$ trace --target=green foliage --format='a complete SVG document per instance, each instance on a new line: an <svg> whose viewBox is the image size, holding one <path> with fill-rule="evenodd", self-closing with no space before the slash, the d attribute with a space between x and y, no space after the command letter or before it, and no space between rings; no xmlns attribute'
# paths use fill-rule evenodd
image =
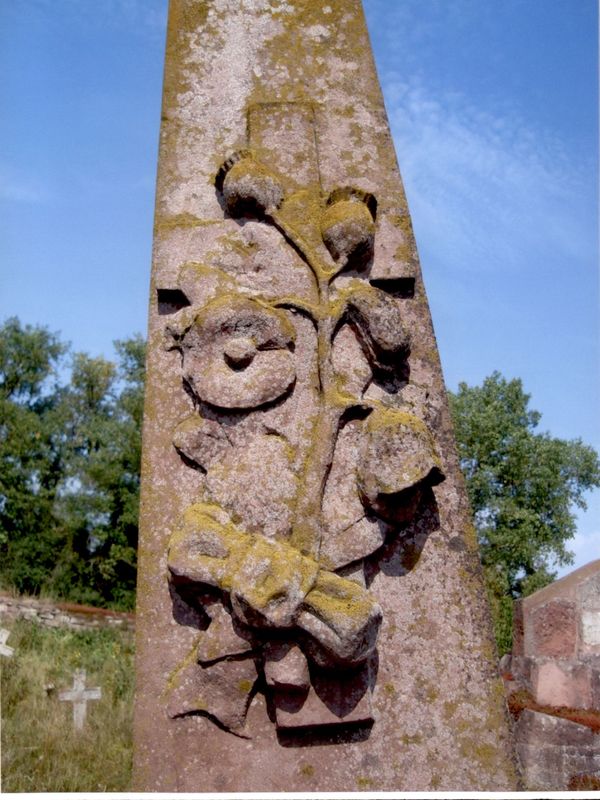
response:
<svg viewBox="0 0 600 800"><path fill-rule="evenodd" d="M60 402L60 392L56 383L56 374L65 349L56 336L41 328L22 327L17 319L9 319L0 331L0 545L2 551L2 578L25 591L39 590L54 561L54 500L64 470L63 455L57 423L57 406Z"/></svg>
<svg viewBox="0 0 600 800"><path fill-rule="evenodd" d="M131 634L110 630L75 632L64 629L47 629L29 621L19 620L12 627L9 643L15 650L12 659L2 659L2 792L94 792L127 791L130 781L133 684L133 640ZM78 668L87 669L86 686L102 688L102 699L88 703L85 729L80 733L73 730L71 703L58 701L58 691L72 687L73 673Z"/></svg>
<svg viewBox="0 0 600 800"><path fill-rule="evenodd" d="M481 387L470 387L461 382L458 392L450 396L461 467L465 476L479 538L482 558L500 651L510 650L512 619L512 599L532 593L556 578L551 566L572 563L572 555L566 547L576 531L574 508L585 508L584 492L600 485L600 465L597 453L579 440L567 441L535 432L541 414L528 408L530 396L525 394L520 379L508 381L497 372L486 378Z"/></svg>
<svg viewBox="0 0 600 800"><path fill-rule="evenodd" d="M44 328L23 326L14 318L0 328L0 512L1 580L26 594L44 591L78 602L132 609L135 589L140 459L140 434L142 418L145 344L139 336L116 344L118 364L79 353L72 356L70 379L61 385L57 375L66 373L66 346Z"/></svg>

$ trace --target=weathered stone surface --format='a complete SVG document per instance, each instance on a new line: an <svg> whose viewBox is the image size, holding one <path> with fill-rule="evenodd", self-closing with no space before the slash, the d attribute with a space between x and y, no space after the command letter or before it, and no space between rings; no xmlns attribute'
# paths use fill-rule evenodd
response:
<svg viewBox="0 0 600 800"><path fill-rule="evenodd" d="M553 661L545 661L534 665L533 689L535 698L540 705L586 709L592 707L591 670L587 665L580 663Z"/></svg>
<svg viewBox="0 0 600 800"><path fill-rule="evenodd" d="M289 693L276 691L274 698L277 728L285 730L297 730L317 728L324 726L370 724L374 721L371 703L371 673L368 665L359 670L347 673L339 680L334 681L326 674L315 677L312 683L304 693Z"/></svg>
<svg viewBox="0 0 600 800"><path fill-rule="evenodd" d="M577 658L596 653L600 654L600 644L590 646L585 640L582 628L583 616L594 624L594 613L600 614L600 560L595 560L569 574L520 601L516 605L517 616L522 621L514 628L518 643L522 638L522 654L526 656L542 655L537 646L542 647L548 657L573 657ZM572 625L573 616L577 620L574 632Z"/></svg>
<svg viewBox="0 0 600 800"><path fill-rule="evenodd" d="M350 0L335 0L325 6L293 0L287 3L171 0L157 198L144 438L139 607L139 688L136 715L136 788L153 791L514 789L515 776L472 527L455 454L444 389L412 232L360 9ZM301 764L298 747L310 744L310 764Z"/></svg>
<svg viewBox="0 0 600 800"><path fill-rule="evenodd" d="M249 637L242 635L246 632L235 624L231 616L222 606L217 604L211 609L212 617L211 622L208 628L200 637L196 653L198 663L205 667L217 661L233 656L239 656L247 653L252 650L253 644Z"/></svg>
<svg viewBox="0 0 600 800"><path fill-rule="evenodd" d="M524 710L515 726L518 755L523 766L525 783L528 789L534 791L564 791L568 789L570 781L577 776L591 776L600 777L600 736L585 726L567 720L528 710Z"/></svg>
<svg viewBox="0 0 600 800"><path fill-rule="evenodd" d="M514 619L514 647L510 667L512 688L522 687L531 692L535 701L541 705L587 709L600 709L597 686L597 675L600 668L600 644L596 642L596 629L600 627L600 561L594 561L516 603Z"/></svg>
<svg viewBox="0 0 600 800"><path fill-rule="evenodd" d="M280 642L269 642L264 653L265 663L264 672L267 685L277 688L303 692L308 692L310 685L308 662L301 649L295 644Z"/></svg>
<svg viewBox="0 0 600 800"><path fill-rule="evenodd" d="M514 619L514 654L501 658L500 669L508 693L530 708L523 711L515 728L515 739L527 789L560 791L583 785L593 779L600 780L600 735L593 732L592 726L600 707L600 657L595 646L593 630L600 617L598 590L600 583L600 561L594 561L516 603ZM587 721L591 727L578 723Z"/></svg>
<svg viewBox="0 0 600 800"><path fill-rule="evenodd" d="M255 663L251 657L240 660L222 660L199 669L193 660L191 663L184 662L181 666L170 678L171 689L167 706L167 713L172 718L190 714L210 717L231 732L242 737L246 735L245 722L252 691L257 679Z"/></svg>
<svg viewBox="0 0 600 800"><path fill-rule="evenodd" d="M600 660L600 568L597 574L592 575L581 583L578 593L581 606L580 629L580 649L582 654L595 656Z"/></svg>
<svg viewBox="0 0 600 800"><path fill-rule="evenodd" d="M531 646L536 655L554 658L571 658L575 656L577 641L577 621L575 604L561 600L553 600L537 608L530 613L531 637Z"/></svg>

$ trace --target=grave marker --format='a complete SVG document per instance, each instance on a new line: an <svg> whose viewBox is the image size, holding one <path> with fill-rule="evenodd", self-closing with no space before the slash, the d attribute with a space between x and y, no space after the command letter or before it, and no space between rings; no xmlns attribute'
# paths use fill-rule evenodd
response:
<svg viewBox="0 0 600 800"><path fill-rule="evenodd" d="M69 690L64 690L59 693L59 701L73 702L73 721L75 730L82 730L85 722L88 701L97 700L101 699L101 688L97 687L92 689L85 689L86 677L86 669L80 669L75 671L73 681L73 687Z"/></svg>
<svg viewBox="0 0 600 800"><path fill-rule="evenodd" d="M412 230L360 4L352 0L170 1L156 209L145 411L139 567L134 786L139 791L186 792L508 790L516 788L514 764L473 527L455 449L445 392Z"/></svg>
<svg viewBox="0 0 600 800"><path fill-rule="evenodd" d="M7 657L13 657L14 649L6 644L7 640L10 635L10 631L4 629L0 629L0 655Z"/></svg>

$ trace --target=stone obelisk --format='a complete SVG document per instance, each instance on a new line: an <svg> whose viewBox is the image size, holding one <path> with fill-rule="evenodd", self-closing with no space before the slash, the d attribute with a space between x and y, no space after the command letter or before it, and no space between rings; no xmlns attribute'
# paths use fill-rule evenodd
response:
<svg viewBox="0 0 600 800"><path fill-rule="evenodd" d="M517 787L474 535L454 447L443 381L408 211L359 0L170 0L151 289L143 467L137 636L138 659L134 789L187 792L505 790Z"/></svg>

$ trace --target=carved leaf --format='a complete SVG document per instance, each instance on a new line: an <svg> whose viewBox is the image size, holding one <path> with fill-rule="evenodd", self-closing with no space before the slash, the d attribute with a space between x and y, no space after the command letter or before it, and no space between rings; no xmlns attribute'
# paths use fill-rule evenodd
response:
<svg viewBox="0 0 600 800"><path fill-rule="evenodd" d="M358 487L365 505L384 520L402 522L409 520L413 517L424 489L436 485L445 479L432 437L424 423L413 415L394 409L376 409L367 421L363 450L357 471Z"/></svg>
<svg viewBox="0 0 600 800"><path fill-rule="evenodd" d="M173 444L183 458L193 465L206 471L213 463L222 459L231 447L231 443L228 438L225 429L216 422L194 415L185 419L177 426L173 438Z"/></svg>
<svg viewBox="0 0 600 800"><path fill-rule="evenodd" d="M351 294L347 302L347 317L357 333L372 365L383 370L390 370L407 358L410 352L410 336L403 323L400 307L397 301L381 290L368 286L362 286Z"/></svg>

